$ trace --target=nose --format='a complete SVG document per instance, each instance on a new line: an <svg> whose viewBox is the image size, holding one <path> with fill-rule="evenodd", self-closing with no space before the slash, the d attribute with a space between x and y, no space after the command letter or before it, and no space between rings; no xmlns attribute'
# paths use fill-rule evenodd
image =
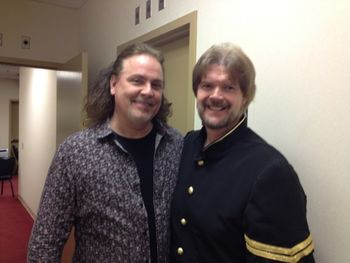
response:
<svg viewBox="0 0 350 263"><path fill-rule="evenodd" d="M212 95L211 93L210 97L217 98L222 98L221 90L219 86L215 87L212 91Z"/></svg>
<svg viewBox="0 0 350 263"><path fill-rule="evenodd" d="M141 95L142 94L146 96L150 96L154 94L153 93L152 84L150 82L146 82L144 86L141 91Z"/></svg>

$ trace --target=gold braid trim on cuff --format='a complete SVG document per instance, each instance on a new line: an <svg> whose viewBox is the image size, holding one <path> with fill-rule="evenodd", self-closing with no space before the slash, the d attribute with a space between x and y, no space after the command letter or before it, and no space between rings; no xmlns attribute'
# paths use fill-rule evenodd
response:
<svg viewBox="0 0 350 263"><path fill-rule="evenodd" d="M283 262L292 263L296 263L302 258L308 255L313 252L314 246L311 235L303 241L299 243L291 248L280 247L267 244L256 241L251 239L245 234L246 247L248 251L257 256L262 257L268 259L277 260Z"/></svg>

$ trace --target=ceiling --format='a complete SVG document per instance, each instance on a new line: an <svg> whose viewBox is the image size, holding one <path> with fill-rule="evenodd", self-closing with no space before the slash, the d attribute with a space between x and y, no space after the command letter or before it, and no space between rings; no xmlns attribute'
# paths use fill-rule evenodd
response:
<svg viewBox="0 0 350 263"><path fill-rule="evenodd" d="M79 9L88 1L86 0L29 0L32 1L38 2L55 6L67 8L74 9Z"/></svg>
<svg viewBox="0 0 350 263"><path fill-rule="evenodd" d="M79 9L89 0L27 0L30 1L39 2L45 4L51 5L53 6L66 8L73 9ZM14 79L18 79L19 77L19 67L15 66L9 65L0 64L0 78Z"/></svg>

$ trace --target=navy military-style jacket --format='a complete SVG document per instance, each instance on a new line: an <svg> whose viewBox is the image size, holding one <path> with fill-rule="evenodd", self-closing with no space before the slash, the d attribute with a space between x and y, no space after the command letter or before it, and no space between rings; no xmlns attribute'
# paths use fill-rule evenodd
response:
<svg viewBox="0 0 350 263"><path fill-rule="evenodd" d="M314 249L306 218L306 197L295 171L281 153L268 144L248 127L245 116L238 125L220 139L203 149L206 136L205 129L187 134L185 141L179 173L179 177L173 198L172 209L172 235L171 256L172 262L224 263L265 262L314 262L312 253Z"/></svg>

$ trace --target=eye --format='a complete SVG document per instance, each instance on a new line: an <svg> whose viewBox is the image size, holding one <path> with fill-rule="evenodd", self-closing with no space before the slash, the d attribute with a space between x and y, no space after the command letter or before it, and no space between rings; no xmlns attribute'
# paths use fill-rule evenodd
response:
<svg viewBox="0 0 350 263"><path fill-rule="evenodd" d="M227 92L231 92L235 91L239 89L239 85L226 85L222 88Z"/></svg>
<svg viewBox="0 0 350 263"><path fill-rule="evenodd" d="M130 78L129 81L130 83L134 85L139 86L143 84L144 84L145 80L143 78L139 77L132 77L134 78Z"/></svg>
<svg viewBox="0 0 350 263"><path fill-rule="evenodd" d="M213 87L214 86L209 83L202 83L198 86L202 89L205 90L211 90Z"/></svg>
<svg viewBox="0 0 350 263"><path fill-rule="evenodd" d="M151 83L152 89L153 89L157 91L162 90L163 88L163 82L159 80L160 81L156 80L158 81L154 81Z"/></svg>
<svg viewBox="0 0 350 263"><path fill-rule="evenodd" d="M229 91L231 91L235 89L235 87L231 85L226 85L225 87L224 85L224 90Z"/></svg>

